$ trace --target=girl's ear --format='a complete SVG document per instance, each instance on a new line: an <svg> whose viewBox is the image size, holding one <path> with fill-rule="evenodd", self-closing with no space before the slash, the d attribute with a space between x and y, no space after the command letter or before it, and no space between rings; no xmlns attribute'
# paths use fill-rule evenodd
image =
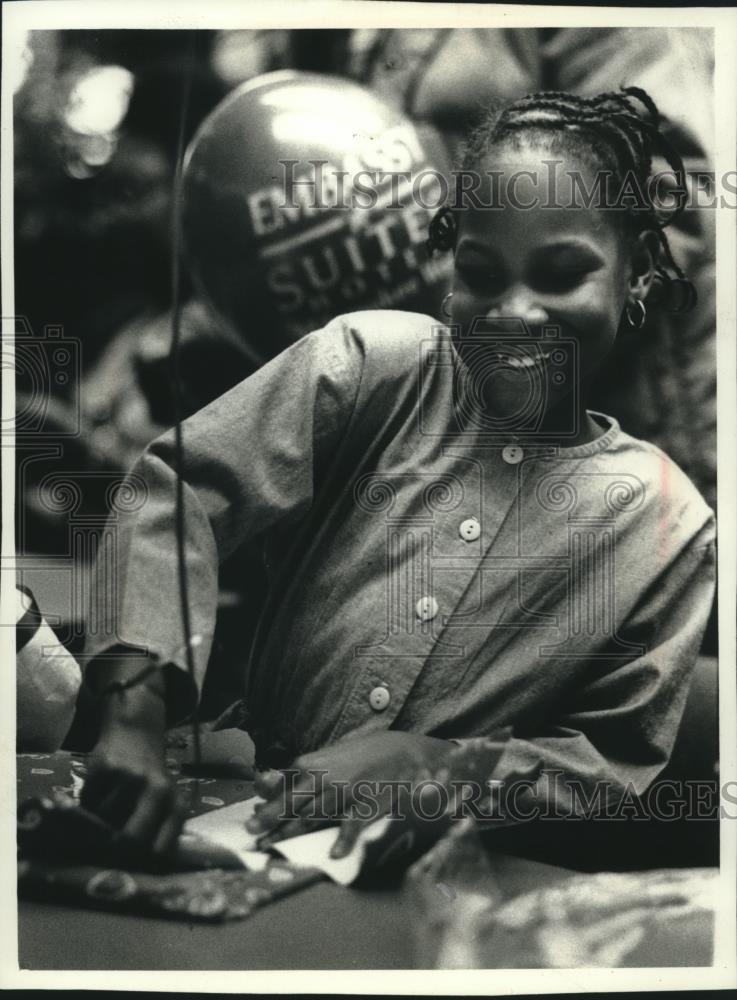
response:
<svg viewBox="0 0 737 1000"><path fill-rule="evenodd" d="M639 234L632 246L630 261L630 273L628 285L628 291L630 295L641 300L646 297L650 289L655 273L655 263L660 249L657 234L651 230L647 230Z"/></svg>

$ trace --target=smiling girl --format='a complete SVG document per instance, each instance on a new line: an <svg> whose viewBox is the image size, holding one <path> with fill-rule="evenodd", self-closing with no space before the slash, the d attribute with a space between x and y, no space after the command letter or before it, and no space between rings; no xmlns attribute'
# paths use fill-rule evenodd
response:
<svg viewBox="0 0 737 1000"><path fill-rule="evenodd" d="M643 792L664 767L672 749L714 589L714 517L691 483L659 449L628 436L613 419L587 408L587 384L604 363L622 323L640 328L655 281L661 304L680 297L687 285L670 254L656 205L555 207L547 164L553 160L591 186L603 169L620 185L630 171L647 192L653 152L667 151L656 109L645 93L632 90L585 100L566 94L535 94L490 115L469 143L465 168L527 179L494 210L460 205L442 210L431 228L431 247L455 253L455 269L445 328L426 315L378 311L344 315L300 341L184 424L186 547L197 681L191 681L181 649L174 513L176 490L173 434L152 444L133 471L147 483L147 502L119 521L117 640L90 635L88 680L102 692L105 708L96 761L83 797L135 839L166 851L178 832L175 797L163 764L163 727L191 713L208 662L217 606L218 564L247 542L260 545L269 585L244 673L244 706L260 764L295 772L287 790L278 774L258 782L266 802L252 822L252 832L275 835L307 829L337 812L338 787L346 809L358 782L400 782L443 771L463 744L512 726L512 738L491 777L499 781L539 765L550 779L526 790L527 807L571 811L580 794ZM344 822L336 853L348 850L357 825ZM146 660L124 654L123 642L148 648Z"/></svg>

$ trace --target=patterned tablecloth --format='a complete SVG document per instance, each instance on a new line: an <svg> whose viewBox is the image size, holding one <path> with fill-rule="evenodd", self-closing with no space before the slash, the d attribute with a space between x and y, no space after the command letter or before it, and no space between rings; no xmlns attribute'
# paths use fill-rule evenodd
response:
<svg viewBox="0 0 737 1000"><path fill-rule="evenodd" d="M181 800L188 818L253 796L253 785L243 768L243 776L195 776L187 763L190 757L187 747L175 744L180 741L175 736L167 750L167 764L181 792ZM18 804L27 798L48 796L56 793L67 794L77 800L88 769L88 755L58 751L52 754L38 753L17 755L17 772Z"/></svg>
<svg viewBox="0 0 737 1000"><path fill-rule="evenodd" d="M222 921L247 917L253 909L325 877L313 868L295 868L283 860L273 859L262 872L218 866L217 852L204 860L209 869L197 871L171 871L131 870L133 866L117 867L102 863L81 864L82 849L71 862L48 857L60 845L47 841L45 847L21 850L17 882L20 896L54 902L166 916L185 920ZM77 801L88 769L87 756L60 751L53 754L25 754L17 756L17 771L20 843L34 846L34 827L50 818L43 805L60 798ZM242 776L196 776L188 766L189 750L175 736L167 750L167 764L181 791L181 803L189 818L253 796L253 785L246 768L241 768ZM78 836L68 816L59 817L57 812L51 821L64 821L62 837ZM80 828L79 836L84 836L87 830Z"/></svg>

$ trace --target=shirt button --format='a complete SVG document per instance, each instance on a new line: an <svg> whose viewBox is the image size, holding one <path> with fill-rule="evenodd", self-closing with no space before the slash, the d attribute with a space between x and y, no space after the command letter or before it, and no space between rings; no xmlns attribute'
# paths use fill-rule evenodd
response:
<svg viewBox="0 0 737 1000"><path fill-rule="evenodd" d="M522 461L524 454L522 448L517 445L507 445L502 450L502 457L505 462L512 465L517 464Z"/></svg>
<svg viewBox="0 0 737 1000"><path fill-rule="evenodd" d="M437 614L439 609L438 604L434 597L427 596L419 599L416 604L416 613L418 618L423 621L427 621L433 619Z"/></svg>
<svg viewBox="0 0 737 1000"><path fill-rule="evenodd" d="M370 692L369 699L369 703L372 709L377 712L384 711L388 706L390 702L390 693L386 686L377 686Z"/></svg>
<svg viewBox="0 0 737 1000"><path fill-rule="evenodd" d="M460 526L459 531L460 537L465 541L470 542L479 538L481 530L480 524L476 518L470 518L463 521Z"/></svg>

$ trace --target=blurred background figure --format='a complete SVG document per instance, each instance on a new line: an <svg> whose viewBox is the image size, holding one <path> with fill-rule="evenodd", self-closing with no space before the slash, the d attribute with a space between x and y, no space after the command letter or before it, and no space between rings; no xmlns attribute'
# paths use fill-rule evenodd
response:
<svg viewBox="0 0 737 1000"><path fill-rule="evenodd" d="M118 364L116 384L107 386L104 407L87 388L91 374L119 335L132 323L142 330L170 306L170 214L182 71L191 74L190 131L228 90L208 64L212 33L203 33L193 50L184 47L179 33L160 31L44 31L28 33L16 67L14 111L15 229L15 306L35 338L43 339L48 325L57 325L75 346L80 363L72 379L44 387L51 399L42 435L24 437L17 445L17 547L20 552L64 554L68 549L68 516L53 509L40 487L48 473L64 471L81 490L80 514L101 512L108 483L95 474L121 472L129 460L117 445L119 426L134 425L137 438L150 420L144 405L132 403L130 413L118 414L113 397L133 384L126 364ZM38 387L20 370L17 377L18 411L22 411ZM109 429L97 437L92 430L103 421Z"/></svg>

